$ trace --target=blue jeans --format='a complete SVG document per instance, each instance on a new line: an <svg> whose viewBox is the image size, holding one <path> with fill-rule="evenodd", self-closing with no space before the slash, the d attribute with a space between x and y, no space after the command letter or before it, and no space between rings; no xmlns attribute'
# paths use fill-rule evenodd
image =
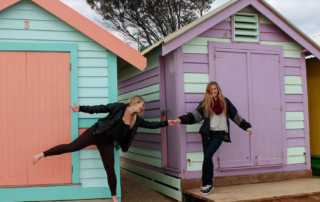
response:
<svg viewBox="0 0 320 202"><path fill-rule="evenodd" d="M221 145L226 133L224 132L226 131L210 131L210 135L209 137L202 135L202 141L204 157L202 168L202 182L203 186L209 185L213 185L213 171L214 167L212 158L215 153Z"/></svg>

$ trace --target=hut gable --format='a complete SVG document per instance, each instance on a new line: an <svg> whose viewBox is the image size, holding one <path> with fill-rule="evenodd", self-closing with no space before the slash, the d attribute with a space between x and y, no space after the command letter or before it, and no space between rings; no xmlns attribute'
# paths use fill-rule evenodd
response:
<svg viewBox="0 0 320 202"><path fill-rule="evenodd" d="M262 24L270 24L271 22L293 39L303 47L311 52L317 53L319 48L317 44L308 37L285 18L264 0L259 1L257 0L232 0L220 7L212 11L201 18L191 23L179 30L169 35L150 47L143 51L142 54L144 54L150 51L154 48L158 46L162 45L163 50L161 55L165 55L180 46L184 44L188 41L198 36L202 33L208 30L209 28L238 13L238 15L244 12L247 13L259 11L259 15Z"/></svg>
<svg viewBox="0 0 320 202"><path fill-rule="evenodd" d="M103 46L105 48L109 50L127 62L131 64L142 71L146 65L146 58L142 57L140 53L135 50L127 44L123 43L122 41L106 31L69 7L63 3L58 0L47 1L37 0L23 0L21 2L32 2L36 4L50 13L68 24ZM4 0L0 5L0 11L21 1L21 0ZM47 24L48 27L51 24Z"/></svg>

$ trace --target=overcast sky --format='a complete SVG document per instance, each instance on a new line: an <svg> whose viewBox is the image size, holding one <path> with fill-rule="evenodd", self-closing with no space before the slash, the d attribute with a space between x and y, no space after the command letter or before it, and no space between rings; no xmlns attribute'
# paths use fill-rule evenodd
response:
<svg viewBox="0 0 320 202"><path fill-rule="evenodd" d="M301 30L305 33L310 36L320 35L320 0L265 0L270 4L284 16ZM94 12L88 5L85 0L60 0L72 8L88 18L93 21L100 26L103 27L101 17ZM215 0L212 8L215 8L229 1L230 0ZM120 38L120 36L116 33L111 33L113 34Z"/></svg>

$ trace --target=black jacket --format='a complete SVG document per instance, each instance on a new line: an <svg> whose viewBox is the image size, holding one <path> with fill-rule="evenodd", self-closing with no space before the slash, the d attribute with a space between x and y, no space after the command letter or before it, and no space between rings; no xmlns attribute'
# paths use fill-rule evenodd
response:
<svg viewBox="0 0 320 202"><path fill-rule="evenodd" d="M200 128L199 133L205 136L209 136L210 132L210 117L206 115L205 110L202 106L202 101L201 101L196 109L191 112L187 113L188 114L179 117L180 120L181 118L181 123L184 124L193 124L201 121L204 120ZM230 133L229 118L241 128L246 131L249 128L251 128L251 124L249 123L238 114L237 110L227 97L226 99L227 107L227 121L228 129L229 133L227 133L224 139L225 142L231 142Z"/></svg>
<svg viewBox="0 0 320 202"><path fill-rule="evenodd" d="M105 140L109 134L108 135L107 129L108 130L123 117L125 110L128 105L129 104L117 103L111 103L106 105L86 106L80 106L79 112L83 112L90 113L90 114L97 113L109 113L106 117L99 119L97 123L99 125L98 126L95 132L98 133L102 133L104 137ZM142 118L138 116L137 117L136 121L132 129L132 133L130 134L131 138L125 138L128 141L120 141L124 139L124 138L125 137L121 137L122 134L117 134L117 137L114 137L118 142L122 150L125 152L128 150L132 142L135 135L136 135L137 129L139 127L155 129L161 127L169 126L167 121L153 122L146 121Z"/></svg>

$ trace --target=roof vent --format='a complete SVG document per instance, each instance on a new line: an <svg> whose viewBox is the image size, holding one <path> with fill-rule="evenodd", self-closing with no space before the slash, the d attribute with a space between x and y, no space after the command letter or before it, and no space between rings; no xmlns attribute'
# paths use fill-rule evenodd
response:
<svg viewBox="0 0 320 202"><path fill-rule="evenodd" d="M258 16L257 14L243 13L236 13L234 16L234 39L235 41L244 42L258 42Z"/></svg>

